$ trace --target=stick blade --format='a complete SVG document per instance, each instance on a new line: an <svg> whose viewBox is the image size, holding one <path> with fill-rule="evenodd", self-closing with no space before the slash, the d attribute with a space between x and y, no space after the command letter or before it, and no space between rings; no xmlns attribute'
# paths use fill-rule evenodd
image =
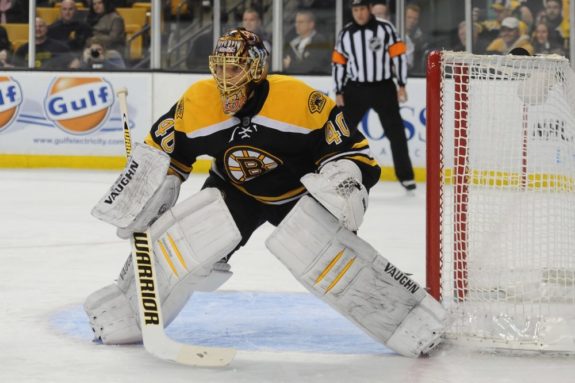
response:
<svg viewBox="0 0 575 383"><path fill-rule="evenodd" d="M162 329L157 326L153 326L145 325L143 334L144 346L147 351L159 358L181 364L199 367L223 367L228 365L234 358L236 354L236 350L231 348L225 348L186 344L177 342L168 337Z"/></svg>
<svg viewBox="0 0 575 383"><path fill-rule="evenodd" d="M180 350L176 361L181 364L202 367L223 367L229 365L236 355L236 350L229 348L221 348L207 347L184 345Z"/></svg>

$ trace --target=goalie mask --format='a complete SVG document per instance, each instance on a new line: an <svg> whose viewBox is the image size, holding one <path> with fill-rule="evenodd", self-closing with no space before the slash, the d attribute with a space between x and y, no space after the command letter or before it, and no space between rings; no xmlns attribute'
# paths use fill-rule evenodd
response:
<svg viewBox="0 0 575 383"><path fill-rule="evenodd" d="M209 68L216 81L221 96L224 112L228 114L233 114L239 111L245 104L251 90L251 85L260 83L266 78L268 67L268 58L269 54L265 48L261 39L258 35L243 28L238 28L228 32L218 39L213 53L209 58Z"/></svg>

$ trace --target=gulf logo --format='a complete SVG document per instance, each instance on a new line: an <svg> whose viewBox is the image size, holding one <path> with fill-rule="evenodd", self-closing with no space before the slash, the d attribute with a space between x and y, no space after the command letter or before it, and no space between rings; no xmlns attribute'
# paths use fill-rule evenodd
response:
<svg viewBox="0 0 575 383"><path fill-rule="evenodd" d="M47 118L68 133L77 134L88 134L98 129L107 119L114 101L113 89L110 83L100 77L92 78L61 77L53 81L49 88L44 102L44 106Z"/></svg>
<svg viewBox="0 0 575 383"><path fill-rule="evenodd" d="M22 102L22 91L20 85L10 77L0 76L0 132L8 128L15 119L18 113L19 108Z"/></svg>

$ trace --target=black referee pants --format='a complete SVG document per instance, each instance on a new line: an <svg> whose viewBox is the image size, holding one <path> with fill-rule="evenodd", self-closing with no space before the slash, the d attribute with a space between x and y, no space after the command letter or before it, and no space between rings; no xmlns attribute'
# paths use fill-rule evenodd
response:
<svg viewBox="0 0 575 383"><path fill-rule="evenodd" d="M405 130L400 112L395 83L391 80L386 80L381 82L369 83L348 82L344 89L344 115L350 128L355 129L365 114L369 109L373 109L378 115L385 134L389 140L392 154L396 177L401 181L414 180L414 175L412 165L409 155Z"/></svg>

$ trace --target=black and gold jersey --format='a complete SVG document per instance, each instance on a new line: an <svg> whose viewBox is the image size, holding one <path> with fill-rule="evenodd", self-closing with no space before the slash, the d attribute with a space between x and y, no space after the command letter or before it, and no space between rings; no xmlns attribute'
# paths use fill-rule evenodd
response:
<svg viewBox="0 0 575 383"><path fill-rule="evenodd" d="M368 189L379 180L380 168L370 154L367 140L356 129L350 130L347 126L341 111L329 97L296 79L280 75L271 75L254 89L254 94L242 109L233 116L224 114L219 92L213 79L204 80L194 83L171 109L154 124L145 142L165 152L171 157L171 172L177 174L183 179L187 178L198 156L207 155L213 157L211 172L233 185L240 191L265 204L282 204L301 197L306 191L299 180L304 174L315 171L329 161L345 158L354 161L362 171L364 184Z"/></svg>

